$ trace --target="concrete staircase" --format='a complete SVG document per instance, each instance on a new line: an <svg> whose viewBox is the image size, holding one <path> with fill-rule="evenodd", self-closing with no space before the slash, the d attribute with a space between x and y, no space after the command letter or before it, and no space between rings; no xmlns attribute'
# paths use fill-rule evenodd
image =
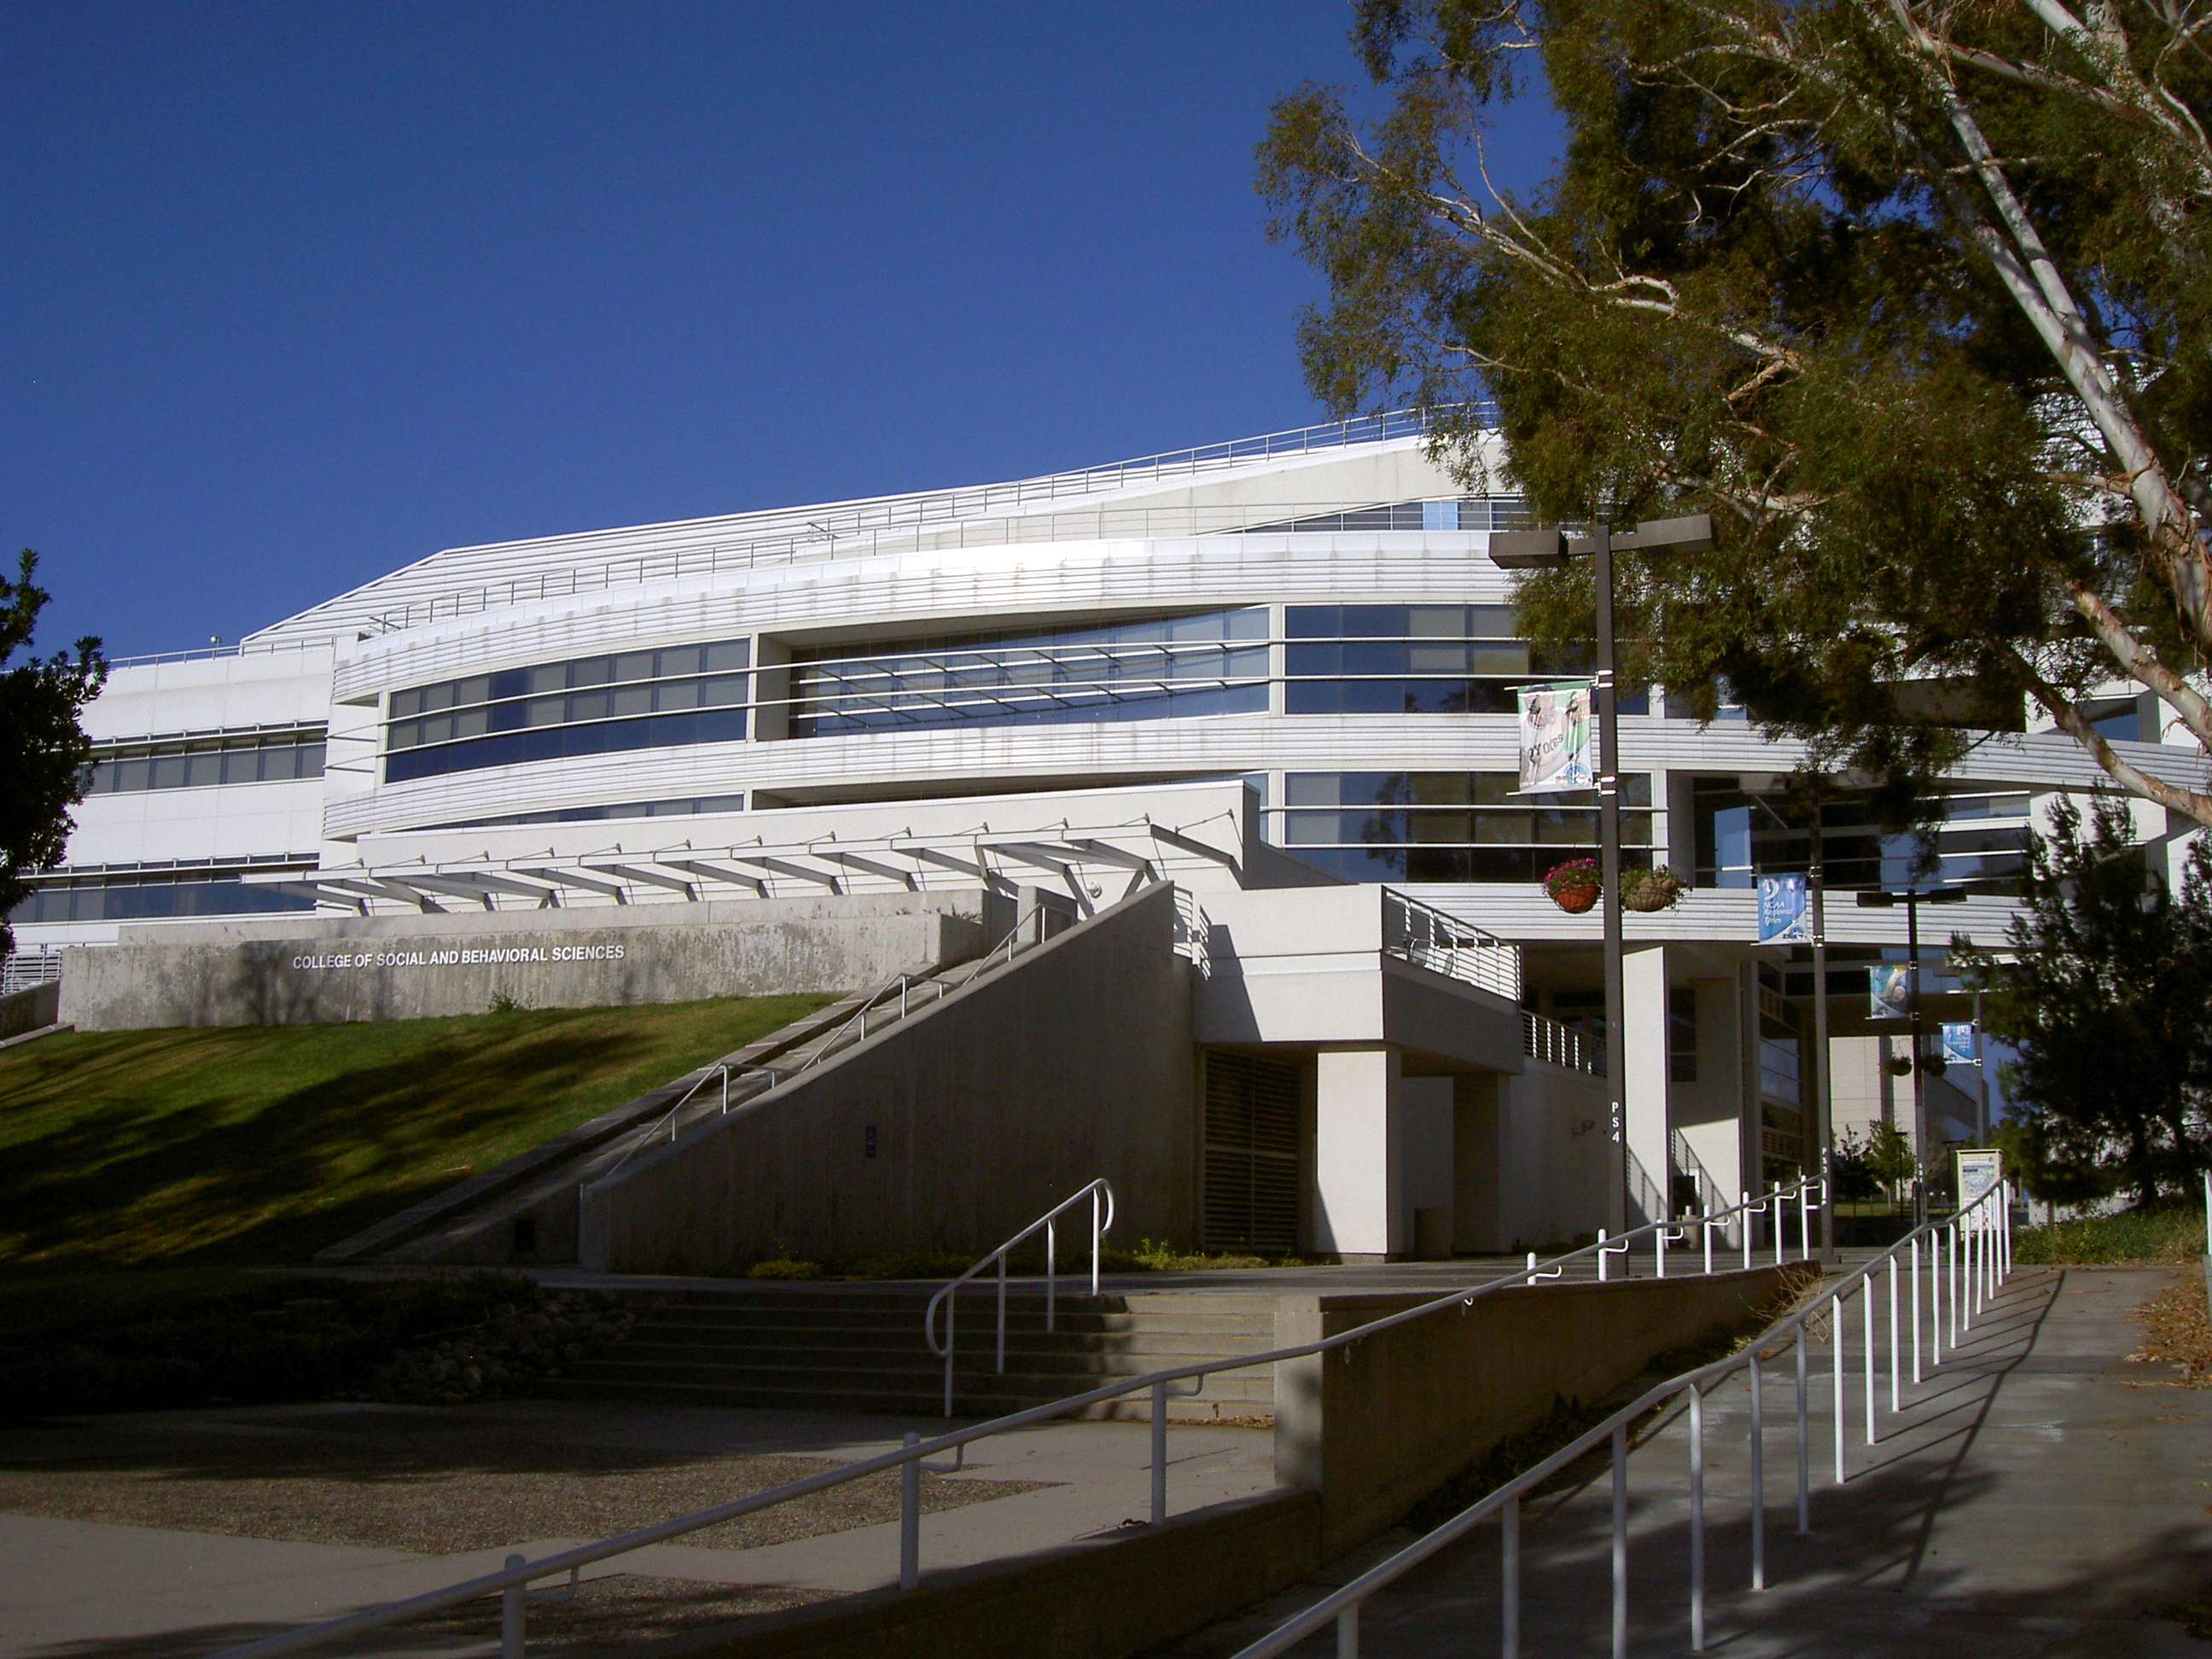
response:
<svg viewBox="0 0 2212 1659"><path fill-rule="evenodd" d="M890 1415L938 1415L943 1409L943 1361L929 1351L922 1334L925 1308L937 1285L767 1285L685 1292L641 1306L629 1340L618 1349L580 1364L554 1389L570 1396L696 1405L820 1409ZM1067 1398L1118 1376L1265 1350L1275 1345L1273 1295L1185 1291L1060 1296L1053 1331L1045 1331L1042 1292L1009 1290L1006 1373L995 1372L995 1293L981 1287L964 1293L957 1325L954 1415L988 1417ZM1274 1404L1272 1366L1207 1376L1199 1395L1170 1401L1171 1417L1206 1421L1272 1414ZM1092 1417L1147 1418L1150 1398L1142 1394L1090 1410Z"/></svg>

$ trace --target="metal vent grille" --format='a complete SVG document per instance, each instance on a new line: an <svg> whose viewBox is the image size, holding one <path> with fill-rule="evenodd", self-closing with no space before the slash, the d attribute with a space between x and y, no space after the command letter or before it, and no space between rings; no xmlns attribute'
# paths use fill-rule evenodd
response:
<svg viewBox="0 0 2212 1659"><path fill-rule="evenodd" d="M1231 1053L1208 1052L1206 1069L1205 1183L1205 1244L1209 1249L1288 1253L1297 1246L1299 1211L1299 1068Z"/></svg>

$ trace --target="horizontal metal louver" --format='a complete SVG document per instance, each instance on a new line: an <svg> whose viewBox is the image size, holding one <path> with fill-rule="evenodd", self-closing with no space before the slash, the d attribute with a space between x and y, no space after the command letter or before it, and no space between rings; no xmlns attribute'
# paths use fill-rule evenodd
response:
<svg viewBox="0 0 2212 1659"><path fill-rule="evenodd" d="M1205 1243L1209 1249L1288 1253L1297 1246L1301 1193L1299 1177L1299 1072L1297 1066L1230 1053L1209 1053L1206 1060L1205 1156Z"/></svg>

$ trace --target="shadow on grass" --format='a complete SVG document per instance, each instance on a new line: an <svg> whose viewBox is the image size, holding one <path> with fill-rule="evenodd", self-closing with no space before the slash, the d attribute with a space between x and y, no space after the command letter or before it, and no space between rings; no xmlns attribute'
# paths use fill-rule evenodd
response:
<svg viewBox="0 0 2212 1659"><path fill-rule="evenodd" d="M618 1010L547 1011L419 1022L62 1036L0 1068L0 1273L12 1279L101 1266L300 1262L326 1244L784 1024L829 999L792 997Z"/></svg>

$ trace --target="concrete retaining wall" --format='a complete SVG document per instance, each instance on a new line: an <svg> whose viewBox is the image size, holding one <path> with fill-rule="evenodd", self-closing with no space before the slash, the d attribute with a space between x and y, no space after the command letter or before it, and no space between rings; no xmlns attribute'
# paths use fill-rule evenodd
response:
<svg viewBox="0 0 2212 1659"><path fill-rule="evenodd" d="M931 1247L980 1254L1094 1177L1109 1177L1121 1200L1114 1240L1127 1245L1146 1236L1188 1242L1195 1231L1196 1117L1188 963L1174 953L1175 890L1163 884L1146 889L854 1049L845 1058L640 1158L583 1194L581 1261L589 1268L631 1273L716 1273L783 1252L806 1257Z"/></svg>
<svg viewBox="0 0 2212 1659"><path fill-rule="evenodd" d="M1783 1270L1770 1267L1705 1278L1537 1285L1500 1291L1379 1334L1344 1350L1278 1364L1275 1384L1275 1467L1278 1482L1320 1492L1320 1557L1330 1559L1394 1523L1412 1505L1500 1442L1544 1420L1559 1399L1594 1403L1638 1374L1654 1357L1717 1331L1738 1329L1781 1294ZM1284 1295L1278 1300L1277 1344L1286 1346L1315 1341L1421 1302L1419 1295Z"/></svg>
<svg viewBox="0 0 2212 1659"><path fill-rule="evenodd" d="M1130 1528L1013 1560L927 1575L915 1591L878 1590L745 1621L741 1632L719 1638L711 1630L691 1633L666 1645L691 1659L1117 1659L1170 1642L1285 1587L1314 1569L1315 1502L1310 1493L1283 1492L1248 1498L1170 1518L1161 1528Z"/></svg>
<svg viewBox="0 0 2212 1659"><path fill-rule="evenodd" d="M988 947L981 890L783 901L702 902L621 909L552 910L131 928L118 945L65 951L59 1017L85 1030L335 1022L481 1013L501 996L529 1008L628 1006L725 997L848 992L908 972L965 961Z"/></svg>
<svg viewBox="0 0 2212 1659"><path fill-rule="evenodd" d="M58 1023L58 1011L59 982L51 981L0 997L0 1041Z"/></svg>

